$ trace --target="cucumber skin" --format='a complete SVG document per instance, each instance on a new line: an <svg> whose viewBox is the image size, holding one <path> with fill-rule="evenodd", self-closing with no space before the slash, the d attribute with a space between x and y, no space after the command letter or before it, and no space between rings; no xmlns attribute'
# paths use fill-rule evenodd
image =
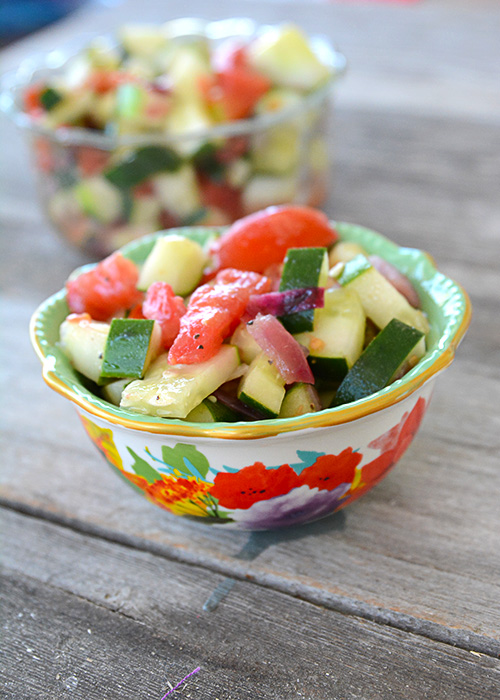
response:
<svg viewBox="0 0 500 700"><path fill-rule="evenodd" d="M105 172L104 175L111 183L120 188L129 188L142 182L156 173L163 171L173 172L180 167L182 160L172 149L158 146L146 146L136 150L130 157Z"/></svg>
<svg viewBox="0 0 500 700"><path fill-rule="evenodd" d="M238 397L243 403L249 407L254 409L260 413L261 413L263 418L274 419L278 417L278 413L271 410L244 392L241 392Z"/></svg>
<svg viewBox="0 0 500 700"><path fill-rule="evenodd" d="M238 388L238 398L248 406L258 411L266 418L277 418L285 394L284 381L265 354L261 352L251 363L247 372L243 377Z"/></svg>
<svg viewBox="0 0 500 700"><path fill-rule="evenodd" d="M349 371L340 385L331 406L333 407L359 400L376 392L388 385L400 366L424 336L422 332L396 319L392 319L365 349L359 358Z"/></svg>
<svg viewBox="0 0 500 700"><path fill-rule="evenodd" d="M213 402L208 396L201 404L193 409L185 418L185 421L206 423L227 422L234 422L239 420L242 418L228 407L216 400Z"/></svg>
<svg viewBox="0 0 500 700"><path fill-rule="evenodd" d="M344 268L337 281L343 286L347 285L361 274L373 267L364 254L359 254L345 263Z"/></svg>
<svg viewBox="0 0 500 700"><path fill-rule="evenodd" d="M346 359L342 357L333 358L316 356L309 355L308 360L315 377L319 377L327 379L331 381L340 381L345 377L349 369L348 364Z"/></svg>
<svg viewBox="0 0 500 700"><path fill-rule="evenodd" d="M105 348L101 372L101 379L135 378L139 379L143 376L154 327L154 321L147 319L113 319Z"/></svg>
<svg viewBox="0 0 500 700"><path fill-rule="evenodd" d="M321 279L327 253L326 248L312 247L308 248L292 248L288 250L286 257L280 284L279 291L324 286ZM314 309L279 317L279 319L286 329L292 334L313 330L314 316Z"/></svg>

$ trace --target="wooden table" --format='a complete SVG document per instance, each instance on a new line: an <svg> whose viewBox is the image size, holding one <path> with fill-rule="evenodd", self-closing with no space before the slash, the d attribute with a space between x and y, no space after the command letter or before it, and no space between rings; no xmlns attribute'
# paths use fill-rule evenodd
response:
<svg viewBox="0 0 500 700"><path fill-rule="evenodd" d="M37 204L27 150L13 126L2 120L2 378L2 552L3 698L53 700L159 700L193 670L200 669L169 696L205 700L287 699L349 700L467 700L500 698L500 325L498 317L500 293L500 9L496 1L395 3L303 3L193 0L187 13L215 18L236 14L271 22L292 18L310 31L324 31L334 38L349 58L349 74L338 92L336 121L330 142L336 158L335 188L325 207L330 216L376 228L401 244L425 248L437 259L442 270L466 286L474 306L473 323L452 367L441 377L421 431L395 470L369 494L338 515L307 527L274 533L250 534L230 532L178 520L144 501L112 474L84 435L74 410L45 386L26 330L35 305L60 287L82 256L64 246L51 232ZM134 1L102 9L93 4L62 22L3 51L3 70L35 50L49 48L76 32L106 30L125 19L165 19L186 14L186 3Z"/></svg>

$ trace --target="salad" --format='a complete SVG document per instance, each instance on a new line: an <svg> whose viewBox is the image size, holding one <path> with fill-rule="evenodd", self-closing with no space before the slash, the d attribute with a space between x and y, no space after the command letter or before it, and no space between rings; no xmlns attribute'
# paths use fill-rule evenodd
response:
<svg viewBox="0 0 500 700"><path fill-rule="evenodd" d="M300 201L317 207L325 196L327 171L325 132L325 106L330 85L342 64L334 65L339 54L323 52L320 57L310 39L294 24L265 28L253 35L215 39L203 33L182 33L175 21L157 26L128 25L121 28L113 40L98 37L57 70L41 72L24 90L23 109L35 127L34 151L48 217L70 242L101 258L134 238L161 229L193 224L226 225L247 214L273 204Z"/></svg>
<svg viewBox="0 0 500 700"><path fill-rule="evenodd" d="M324 213L310 207L291 205L270 207L240 219L222 231L206 227L181 229L154 235L148 255L139 264L117 251L96 265L76 273L66 282L66 297L70 313L60 326L60 346L75 370L81 374L93 391L112 403L140 414L198 422L254 420L296 416L356 401L383 388L412 368L426 352L426 336L430 328L414 287L402 273L382 258L370 255L355 243L343 241Z"/></svg>

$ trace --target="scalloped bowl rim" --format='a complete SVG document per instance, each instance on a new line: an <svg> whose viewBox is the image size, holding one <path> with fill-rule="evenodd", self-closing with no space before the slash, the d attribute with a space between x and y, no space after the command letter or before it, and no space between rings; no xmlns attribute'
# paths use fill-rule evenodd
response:
<svg viewBox="0 0 500 700"><path fill-rule="evenodd" d="M344 239L359 242L371 253L381 254L392 263L396 263L417 284L420 294L434 299L443 315L445 325L440 335L434 339L433 346L416 366L401 378L374 394L346 405L290 418L280 418L246 422L205 424L187 422L183 420L145 416L115 406L96 396L81 383L59 349L47 336L53 327L50 319L56 312L68 314L64 288L52 295L37 308L30 321L30 336L32 344L43 366L43 378L51 388L89 413L111 423L130 429L158 434L219 439L252 439L282 435L302 430L324 428L352 422L381 410L408 397L452 363L458 346L469 326L472 310L468 295L461 286L437 270L433 260L426 252L413 248L400 247L381 234L364 227L343 222L332 222ZM193 232L194 226L158 232L136 240L120 249L123 254L137 259L137 254L149 250L157 236L174 233ZM205 227L204 232L220 232L220 227ZM88 269L97 263L93 263L77 269Z"/></svg>
<svg viewBox="0 0 500 700"><path fill-rule="evenodd" d="M52 128L40 124L21 108L18 99L18 92L34 81L34 76L42 71L55 73L62 68L89 39L100 37L111 38L106 35L93 33L80 36L78 42L72 40L51 51L41 52L28 57L15 69L8 71L1 76L0 91L0 109L8 115L20 129L34 132L66 145L90 145L107 150L123 147L137 147L141 145L155 143L172 145L199 138L221 138L255 133L290 120L319 103L328 95L333 85L345 72L347 63L344 55L333 46L328 38L322 35L309 36L315 49L331 70L328 80L303 98L299 104L282 110L276 113L263 114L256 117L218 124L206 129L189 131L183 134L157 134L153 132L121 136L80 127ZM237 36L249 37L267 29L273 29L278 25L260 25L252 19L242 17L211 21L194 18L184 18L170 21L178 25L178 34L173 36L204 35L213 39Z"/></svg>

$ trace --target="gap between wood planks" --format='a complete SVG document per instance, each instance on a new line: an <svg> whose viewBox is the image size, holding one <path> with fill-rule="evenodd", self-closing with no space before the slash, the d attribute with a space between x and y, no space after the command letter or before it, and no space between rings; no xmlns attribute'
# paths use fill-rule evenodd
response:
<svg viewBox="0 0 500 700"><path fill-rule="evenodd" d="M323 591L300 584L295 585L276 576L248 574L232 570L230 566L214 562L202 562L197 558L155 544L138 538L108 532L102 528L74 519L54 514L48 511L17 502L12 502L0 497L0 507L37 519L47 521L76 532L135 550L147 552L159 557L210 571L226 577L214 590L205 603L204 609L207 613L215 610L228 594L237 581L251 583L335 612L364 619L374 623L394 628L471 652L479 653L495 658L500 658L500 642L492 638L463 630L450 628L427 620L422 620L408 614L382 608L357 600ZM279 538L279 533L266 533L268 539L267 544L261 533L249 533L249 538L239 553L234 556L235 560L252 561L273 542L273 538Z"/></svg>

